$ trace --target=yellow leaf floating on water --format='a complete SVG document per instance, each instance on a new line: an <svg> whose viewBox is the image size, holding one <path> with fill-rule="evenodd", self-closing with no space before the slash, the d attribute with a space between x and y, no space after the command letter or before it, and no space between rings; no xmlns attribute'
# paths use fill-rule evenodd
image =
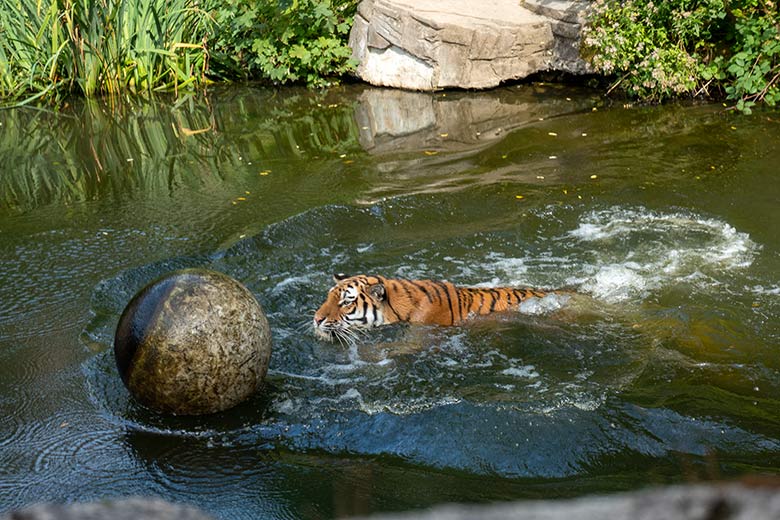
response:
<svg viewBox="0 0 780 520"><path fill-rule="evenodd" d="M439 134L440 136L440 137L444 138L448 137L449 134L447 133L443 133Z"/></svg>
<svg viewBox="0 0 780 520"><path fill-rule="evenodd" d="M240 201L245 201L248 199L245 197L239 197L235 200Z"/></svg>
<svg viewBox="0 0 780 520"><path fill-rule="evenodd" d="M346 160L342 162L345 164L350 164L354 163L354 160Z"/></svg>
<svg viewBox="0 0 780 520"><path fill-rule="evenodd" d="M598 177L598 176L594 174L595 175L591 175L590 178L591 179L597 179Z"/></svg>
<svg viewBox="0 0 780 520"><path fill-rule="evenodd" d="M522 195L515 195L515 198L519 200L520 199L524 199L524 196Z"/></svg>
<svg viewBox="0 0 780 520"><path fill-rule="evenodd" d="M438 151L433 151L428 150L424 151L424 154L430 156L437 155L438 153Z"/></svg>
<svg viewBox="0 0 780 520"><path fill-rule="evenodd" d="M551 136L556 136L559 135L555 132L548 132L548 135Z"/></svg>
<svg viewBox="0 0 780 520"><path fill-rule="evenodd" d="M260 175L265 176L269 175L271 172L271 170L264 170L259 172Z"/></svg>

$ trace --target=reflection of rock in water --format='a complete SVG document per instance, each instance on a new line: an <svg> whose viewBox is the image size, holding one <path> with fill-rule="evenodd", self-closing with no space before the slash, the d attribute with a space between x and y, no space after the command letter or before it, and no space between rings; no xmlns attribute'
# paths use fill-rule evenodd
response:
<svg viewBox="0 0 780 520"><path fill-rule="evenodd" d="M420 192L453 190L474 183L492 183L507 179L538 183L537 172L519 168L517 164L509 160L474 177L474 160L468 160L500 142L514 130L540 124L547 119L563 114L590 108L592 101L588 96L570 97L549 95L548 87L539 85L499 89L487 92L450 93L427 93L385 89L367 89L361 93L355 115L359 128L359 143L368 153L383 160L375 166L379 171L401 176L386 178L386 182L379 181L371 195L391 195L395 182L414 177ZM459 176L468 172L468 178ZM432 176L426 183L425 176ZM405 184L406 194L410 188Z"/></svg>
<svg viewBox="0 0 780 520"><path fill-rule="evenodd" d="M540 120L584 107L570 101L563 103L549 99L541 101L535 97L536 90L530 87L521 89L503 89L482 93L458 94L424 93L385 89L367 89L359 97L360 103L356 111L356 117L361 127L360 143L365 150L376 155L389 152L414 152L429 150L458 152L478 150L502 137L508 131Z"/></svg>

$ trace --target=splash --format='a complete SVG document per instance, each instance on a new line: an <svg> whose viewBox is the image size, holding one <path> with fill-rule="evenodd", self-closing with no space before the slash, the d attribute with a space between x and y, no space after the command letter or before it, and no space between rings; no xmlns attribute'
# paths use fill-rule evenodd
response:
<svg viewBox="0 0 780 520"><path fill-rule="evenodd" d="M580 242L579 247L590 247L594 252L594 262L583 265L582 290L610 302L618 302L638 297L645 297L650 291L683 281L705 286L719 284L722 273L750 266L759 248L748 236L725 222L692 214L676 213L661 213L644 209L613 208L589 213L580 219L579 226L567 234Z"/></svg>
<svg viewBox="0 0 780 520"><path fill-rule="evenodd" d="M723 286L731 273L750 267L761 248L747 234L722 221L690 213L674 212L667 213L640 208L629 209L615 207L587 213L579 217L570 229L559 230L544 245L549 248L516 257L501 251L490 252L482 266L468 274L472 276L486 275L489 281L480 285L500 285L550 287L568 286L608 303L642 302L655 291L680 285L690 286L698 290L706 291Z"/></svg>

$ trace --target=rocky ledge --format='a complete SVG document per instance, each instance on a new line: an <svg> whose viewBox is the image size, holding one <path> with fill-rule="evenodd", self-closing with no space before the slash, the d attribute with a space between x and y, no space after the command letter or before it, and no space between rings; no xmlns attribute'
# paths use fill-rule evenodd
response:
<svg viewBox="0 0 780 520"><path fill-rule="evenodd" d="M494 87L505 81L524 78L531 74L543 71L558 71L579 74L590 72L589 66L580 56L579 50L581 30L589 2L581 0L416 0L363 0L359 5L350 37L350 45L359 64L356 75L372 85L418 90L435 90L447 88L481 89Z"/></svg>
<svg viewBox="0 0 780 520"><path fill-rule="evenodd" d="M684 485L642 490L606 496L595 496L564 500L538 500L511 502L486 505L443 505L424 511L375 515L364 520L469 520L475 518L495 520L717 520L759 520L780 518L780 482L774 477L753 477L738 483ZM0 515L1 520L213 520L207 514L191 507L169 503L159 499L133 498L82 504L55 505L40 505Z"/></svg>

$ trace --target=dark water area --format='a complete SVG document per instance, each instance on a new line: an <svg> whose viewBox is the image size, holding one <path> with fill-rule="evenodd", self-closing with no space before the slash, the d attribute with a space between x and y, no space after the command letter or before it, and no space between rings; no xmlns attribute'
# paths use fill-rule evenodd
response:
<svg viewBox="0 0 780 520"><path fill-rule="evenodd" d="M55 113L30 108L0 111L0 512L42 501L78 501L143 494L196 505L220 518L327 518L419 508L441 503L580 496L688 481L780 474L780 112L742 116L712 104L633 107L609 103L591 91L547 85L525 85L484 92L413 93L349 86L323 91L235 88L177 101L76 103ZM224 272L246 285L263 305L273 330L274 350L264 391L232 410L206 417L164 417L141 407L127 394L116 371L111 348L118 316L137 289L172 269L200 266ZM450 328L393 326L370 332L355 345L321 342L309 325L336 272L444 279L463 285L508 285L574 289L578 294L561 307L540 305Z"/></svg>

